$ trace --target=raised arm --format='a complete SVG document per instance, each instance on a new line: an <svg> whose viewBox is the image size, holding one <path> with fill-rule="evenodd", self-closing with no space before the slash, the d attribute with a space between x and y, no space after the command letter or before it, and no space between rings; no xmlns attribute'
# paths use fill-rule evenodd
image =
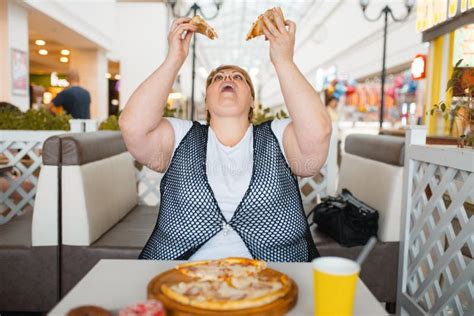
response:
<svg viewBox="0 0 474 316"><path fill-rule="evenodd" d="M171 158L174 144L174 131L170 124L163 116L165 106L174 81L189 52L189 44L193 33L197 27L189 23L190 18L186 17L175 20L172 25L168 37L168 53L165 60L133 93L127 103L120 117L119 124L127 147L131 154L141 163L156 171L162 171L166 169ZM187 32L184 38L183 32Z"/></svg>
<svg viewBox="0 0 474 316"><path fill-rule="evenodd" d="M286 25L278 11L274 10L277 26L273 25L268 18L264 17L265 24L264 33L270 43L270 58L275 68L277 74L284 99L292 120L285 130L283 140L285 153L290 164L292 171L299 176L311 176L317 174L327 158L330 138L332 130L330 118L318 94L305 78L293 61L296 26L294 22L287 20Z"/></svg>

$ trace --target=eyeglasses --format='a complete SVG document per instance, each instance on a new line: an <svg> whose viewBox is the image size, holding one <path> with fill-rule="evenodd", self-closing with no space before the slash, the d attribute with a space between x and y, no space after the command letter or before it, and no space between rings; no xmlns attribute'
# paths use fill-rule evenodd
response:
<svg viewBox="0 0 474 316"><path fill-rule="evenodd" d="M244 76L240 73L239 72L227 73L223 73L219 72L212 77L211 84L217 82L222 81L228 78L229 78L235 81L245 81L245 80Z"/></svg>

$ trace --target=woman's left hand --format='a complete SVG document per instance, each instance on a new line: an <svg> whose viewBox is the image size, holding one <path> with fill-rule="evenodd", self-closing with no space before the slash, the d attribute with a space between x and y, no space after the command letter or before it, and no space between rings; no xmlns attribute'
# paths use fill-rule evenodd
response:
<svg viewBox="0 0 474 316"><path fill-rule="evenodd" d="M295 41L296 24L292 21L288 20L284 21L282 14L274 8L273 11L275 18L276 26L265 16L263 17L264 21L263 30L266 37L270 43L270 58L272 63L276 66L284 63L293 62L293 58ZM286 27L287 24L288 30Z"/></svg>

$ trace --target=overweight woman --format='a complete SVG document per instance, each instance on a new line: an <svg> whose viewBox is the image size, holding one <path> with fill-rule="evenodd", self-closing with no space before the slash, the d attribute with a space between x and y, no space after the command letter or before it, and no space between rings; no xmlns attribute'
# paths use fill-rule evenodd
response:
<svg viewBox="0 0 474 316"><path fill-rule="evenodd" d="M188 54L191 38L196 30L187 17L174 20L168 36L169 49L165 61L138 87L129 100L120 118L120 126L128 149L139 162L158 172L165 172L160 185L161 201L156 225L140 255L141 259L180 260L214 259L235 256L282 262L307 262L319 256L306 221L296 176L308 177L317 174L326 160L331 132L330 120L318 94L303 76L293 61L296 25L290 20L285 21L279 14L274 25L266 18L264 33L269 42L270 58L278 77L282 93L291 119L272 121L256 126L251 123L255 94L249 74L238 66L228 65L221 66L211 72L206 82L205 106L208 114L208 124L163 117L162 114L173 83Z"/></svg>

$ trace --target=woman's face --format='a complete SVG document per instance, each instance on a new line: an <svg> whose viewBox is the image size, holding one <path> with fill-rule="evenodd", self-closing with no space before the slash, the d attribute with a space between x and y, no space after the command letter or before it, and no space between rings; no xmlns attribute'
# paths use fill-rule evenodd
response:
<svg viewBox="0 0 474 316"><path fill-rule="evenodd" d="M243 74L237 70L229 68L231 69L224 69L215 74L210 84L207 89L206 96L206 107L213 118L218 117L231 117L242 116L247 118L251 107L253 103L250 87L247 83Z"/></svg>

